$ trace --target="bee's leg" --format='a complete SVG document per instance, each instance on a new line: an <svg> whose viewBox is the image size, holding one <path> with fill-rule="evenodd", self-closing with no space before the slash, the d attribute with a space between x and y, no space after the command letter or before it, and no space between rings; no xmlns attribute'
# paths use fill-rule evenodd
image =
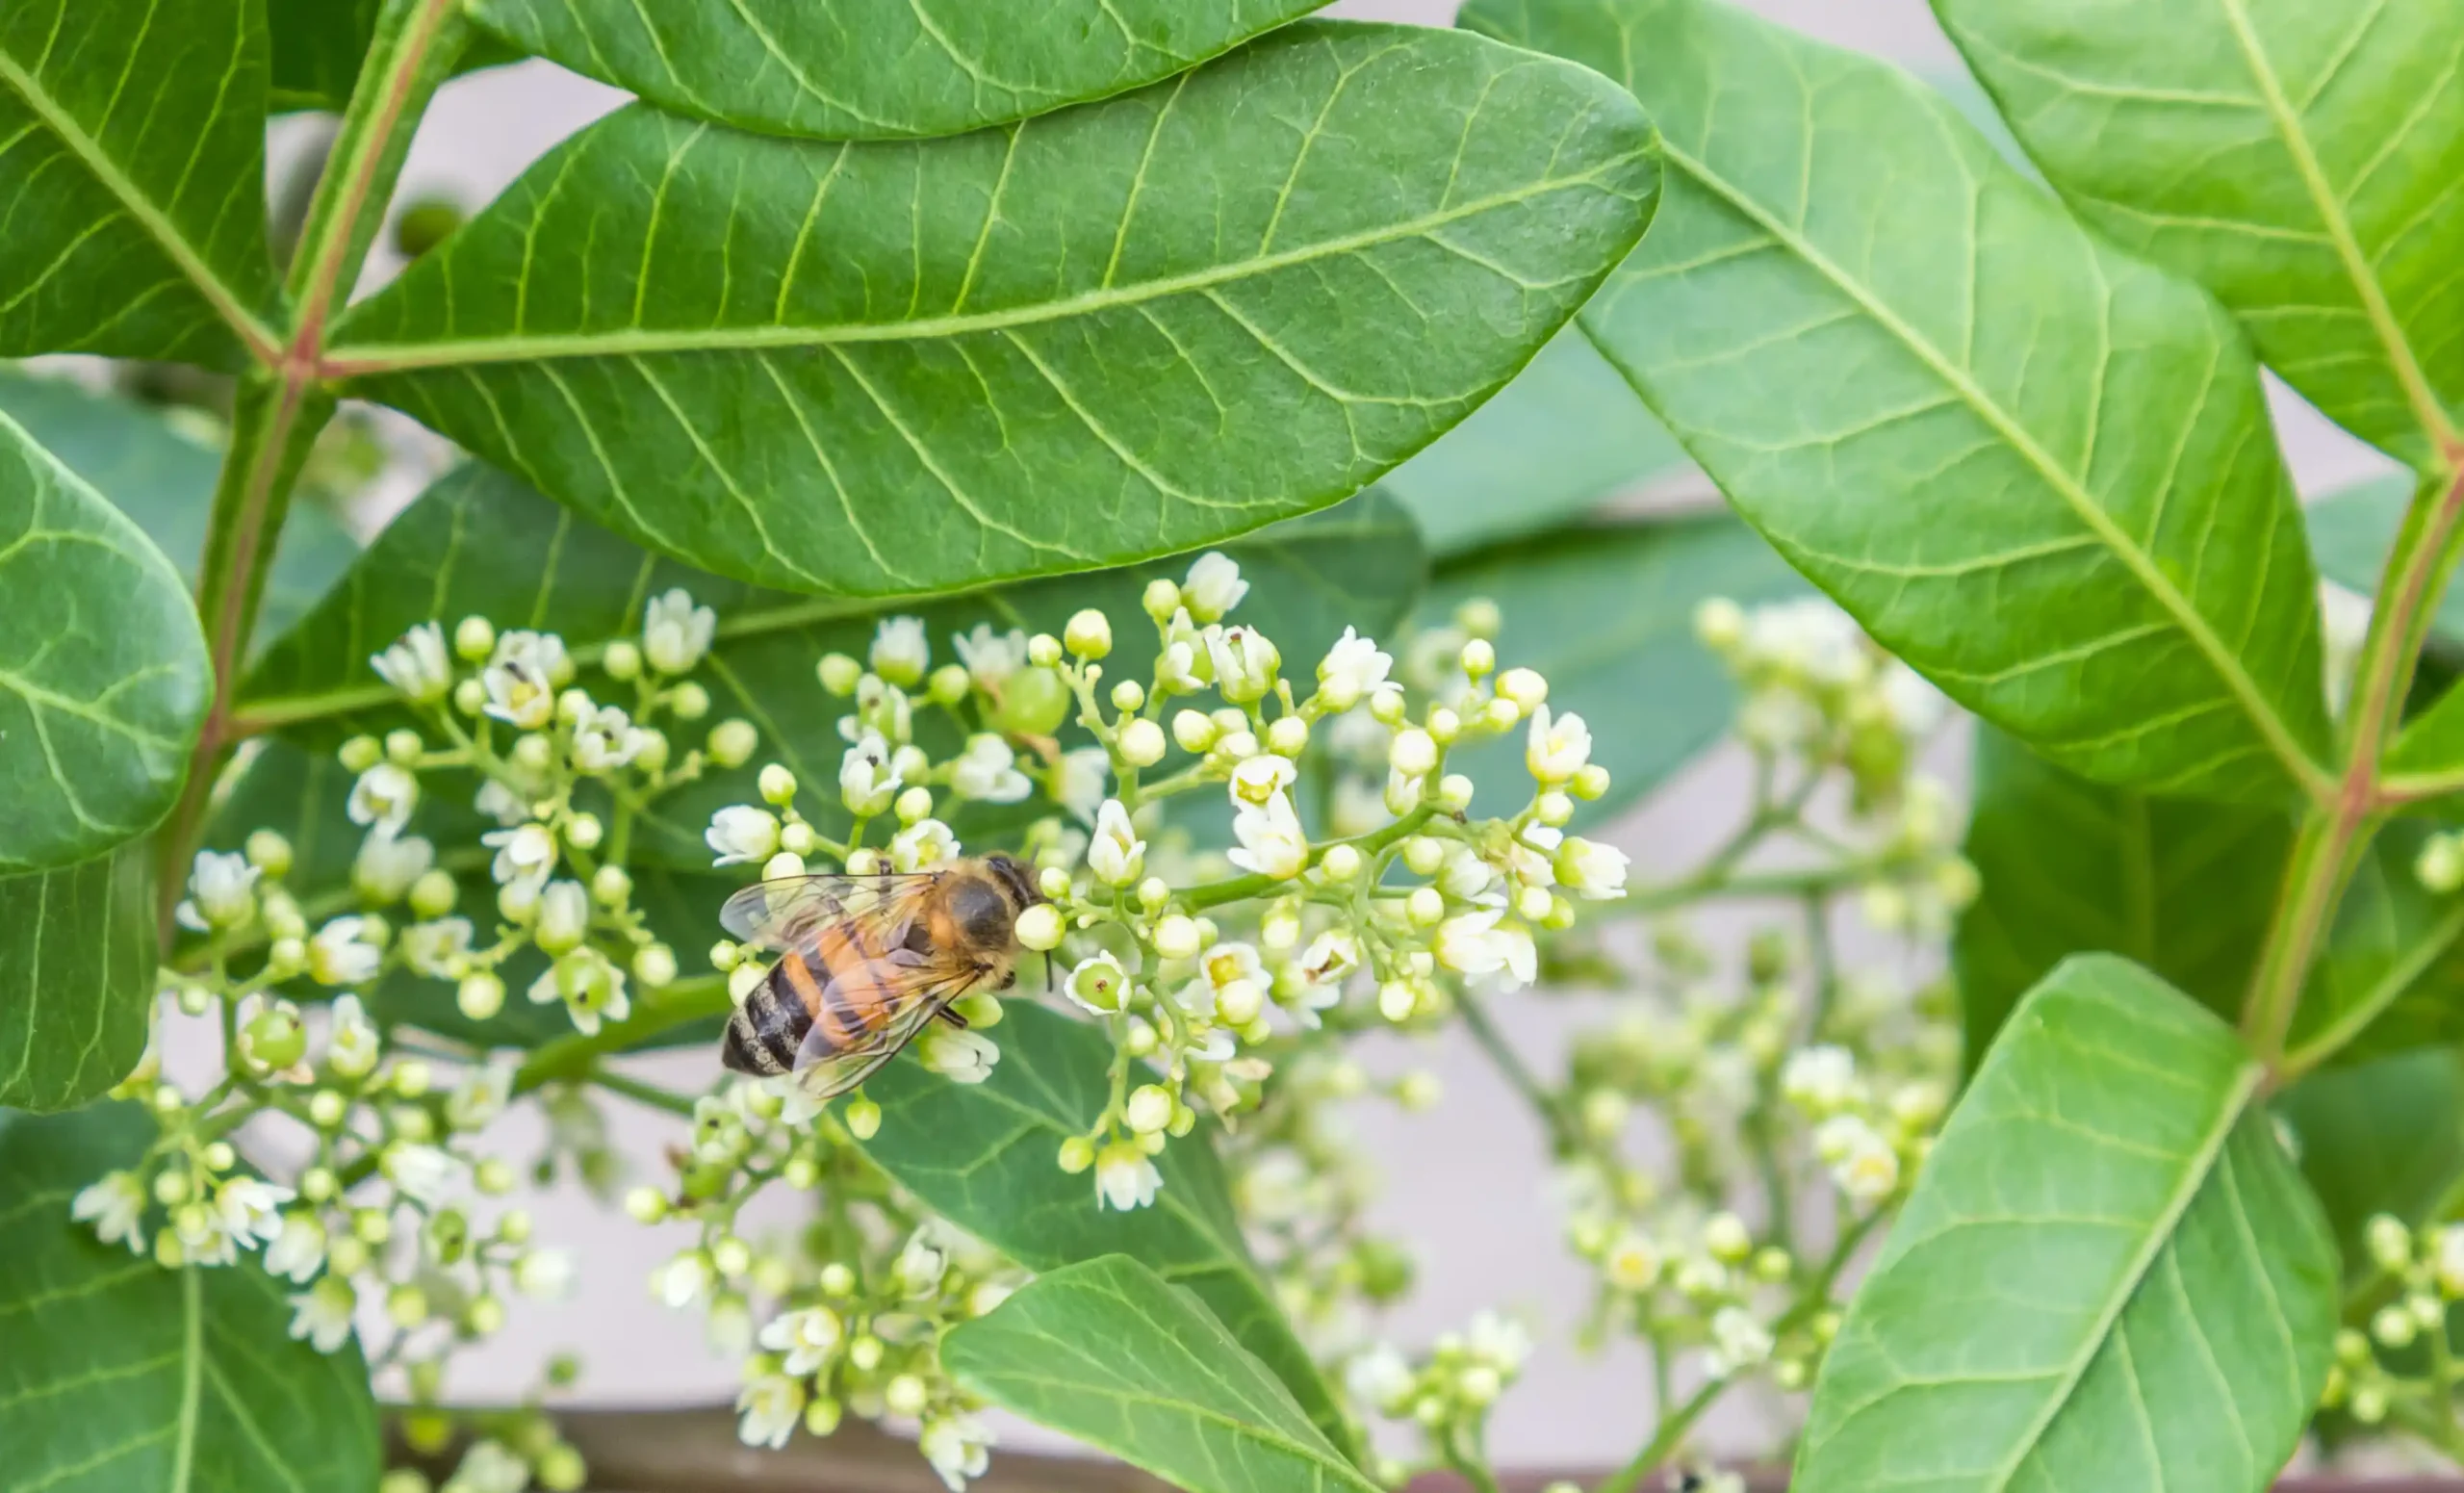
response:
<svg viewBox="0 0 2464 1493"><path fill-rule="evenodd" d="M949 1006L945 1005L937 1010L936 1017L958 1030L968 1030L969 1023L964 1017Z"/></svg>

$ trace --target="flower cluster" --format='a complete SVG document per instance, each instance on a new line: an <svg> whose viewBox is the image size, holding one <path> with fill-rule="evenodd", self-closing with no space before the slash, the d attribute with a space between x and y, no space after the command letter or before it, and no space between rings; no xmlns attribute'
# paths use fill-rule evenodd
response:
<svg viewBox="0 0 2464 1493"><path fill-rule="evenodd" d="M2389 1214L2372 1217L2365 1228L2366 1251L2378 1278L2366 1299L2379 1301L2364 1329L2347 1328L2338 1333L2335 1355L2321 1400L2324 1408L2344 1410L2363 1426L2377 1426L2394 1416L2421 1411L2435 1420L2449 1416L2464 1373L2440 1344L2421 1352L2422 1342L2447 1334L2451 1305L2464 1298L2464 1223L2429 1224L2416 1230Z"/></svg>
<svg viewBox="0 0 2464 1493"><path fill-rule="evenodd" d="M1414 1360L1388 1344L1374 1344L1349 1358L1344 1371L1345 1387L1357 1407L1381 1417L1412 1420L1437 1450L1437 1464L1460 1468L1485 1456L1480 1447L1487 1416L1500 1396L1520 1375L1533 1346L1528 1332L1519 1321L1485 1311L1476 1316L1463 1332L1441 1334L1426 1353ZM1408 1465L1391 1464L1378 1467L1379 1480L1399 1487L1417 1471Z"/></svg>

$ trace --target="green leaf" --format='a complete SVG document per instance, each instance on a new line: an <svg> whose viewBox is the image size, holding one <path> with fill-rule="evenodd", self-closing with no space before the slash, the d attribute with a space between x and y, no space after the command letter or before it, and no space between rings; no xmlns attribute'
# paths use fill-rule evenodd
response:
<svg viewBox="0 0 2464 1493"><path fill-rule="evenodd" d="M2107 952L2129 957L2220 1015L2238 1012L2272 918L2294 827L2281 811L2151 796L2081 779L2046 762L1999 731L1981 727L1976 739L1972 810L1964 853L1980 874L1981 894L1962 915L1952 942L1969 1062L1981 1059L2021 996L2073 953Z"/></svg>
<svg viewBox="0 0 2464 1493"><path fill-rule="evenodd" d="M1441 569L1418 619L1424 628L1444 627L1462 602L1481 597L1499 604L1503 625L1496 644L1501 664L1535 668L1549 681L1551 708L1581 714L1594 734L1594 760L1611 773L1611 789L1598 801L1581 806L1578 824L1599 823L1638 799L1723 735L1734 715L1736 693L1721 662L1694 637L1693 614L1700 602L1716 595L1749 605L1803 595L1805 584L1755 532L1726 514L1564 529L1514 546L1495 548ZM1524 737L1520 733L1462 754L1460 767L1494 793L1507 792L1523 770ZM1478 811L1510 813L1515 808L1482 797Z"/></svg>
<svg viewBox="0 0 2464 1493"><path fill-rule="evenodd" d="M2297 1064L2316 1054L2348 1063L2428 1045L2450 1044L2464 1037L2464 899L2434 894L2423 886L2413 867L2429 826L2400 821L2386 825L2372 841L2343 897L2328 940L2311 972L2288 1044Z"/></svg>
<svg viewBox="0 0 2464 1493"><path fill-rule="evenodd" d="M759 132L834 140L947 135L1044 114L1166 79L1324 5L1323 0L1044 0L1040 3L926 5L901 0L745 0L716 7L690 0L645 0L620 9L580 0L475 0L473 17L515 46L631 92L668 112Z"/></svg>
<svg viewBox="0 0 2464 1493"><path fill-rule="evenodd" d="M187 592L169 564L139 529L4 415L0 417L0 875L71 864L141 834L163 816L177 794L212 682L204 641Z"/></svg>
<svg viewBox="0 0 2464 1493"><path fill-rule="evenodd" d="M1502 539L1532 533L1578 517L1627 488L1686 469L1683 452L1577 327L1560 332L1520 374L1485 405L1390 475L1383 483L1414 514L1433 554L1448 555L1469 552Z"/></svg>
<svg viewBox="0 0 2464 1493"><path fill-rule="evenodd" d="M1000 1406L1119 1457L1193 1493L1273 1493L1305 1488L1317 1493L1372 1493L1376 1488L1338 1453L1261 1363L1163 1277L1132 1258L1116 1255L1044 1274L986 1317L954 1329L941 1341L941 1360L962 1386Z"/></svg>
<svg viewBox="0 0 2464 1493"><path fill-rule="evenodd" d="M56 350L179 359L228 367L244 360L243 338L270 350L278 294L266 239L264 116L268 66L265 20L254 0L185 0L169 14L153 0L15 0L0 13L0 209L8 224L0 249L0 356Z"/></svg>
<svg viewBox="0 0 2464 1493"><path fill-rule="evenodd" d="M1472 0L1464 23L1598 65L1632 87L1664 134L1665 200L1651 236L1582 314L1581 323L1749 520L1883 643L1964 704L2081 774L2159 791L2265 801L2323 781L2327 728L2312 570L2247 345L2205 294L2103 244L2023 178L1938 94L1887 64L1807 40L1714 0Z"/></svg>
<svg viewBox="0 0 2464 1493"><path fill-rule="evenodd" d="M2366 598L2376 594L2386 559L2413 495L2414 478L2400 475L2357 482L2322 497L2305 507L2305 521L2323 578ZM2464 649L2464 589L2443 588L2428 633L2432 644L2451 650Z"/></svg>
<svg viewBox="0 0 2464 1493"><path fill-rule="evenodd" d="M2379 446L2418 458L2450 427L2446 407L2464 392L2464 292L2454 275L2454 246L2464 240L2464 196L2452 189L2464 170L2464 35L2445 4L2346 0L1935 0L1935 10L2035 159L2080 215L2118 243L2206 282L2244 321L2266 361L2330 418Z"/></svg>
<svg viewBox="0 0 2464 1493"><path fill-rule="evenodd" d="M342 112L347 104L373 38L383 0L265 0L270 37L270 103L275 109ZM455 64L456 73L516 61L521 55L488 39L469 46Z"/></svg>
<svg viewBox="0 0 2464 1493"><path fill-rule="evenodd" d="M161 414L118 396L91 392L72 382L0 368L0 414L14 420L43 447L132 519L192 583L204 539L220 452L175 426ZM359 546L324 506L302 494L291 506L268 579L257 631L266 639L292 623L326 592L359 553Z"/></svg>
<svg viewBox="0 0 2464 1493"><path fill-rule="evenodd" d="M2372 1271L2364 1235L2369 1218L2386 1212L2413 1224L2442 1219L2441 1201L2464 1171L2464 1063L2453 1049L2411 1052L2312 1074L2281 1095L2272 1106L2293 1134L2302 1171L2329 1219L2350 1275Z"/></svg>
<svg viewBox="0 0 2464 1493"><path fill-rule="evenodd" d="M381 1465L376 1417L364 1362L355 1345L329 1356L289 1337L285 1289L250 1258L233 1267L172 1272L97 1242L88 1226L69 1220L71 1197L109 1170L132 1164L154 1131L136 1107L112 1104L48 1120L0 1114L0 1316L10 1351L0 1355L0 1434L12 1487L56 1493L266 1493L270 1488L365 1493L375 1486Z"/></svg>
<svg viewBox="0 0 2464 1493"><path fill-rule="evenodd" d="M1097 1029L1028 1001L1015 1000L992 1035L1002 1054L989 1078L978 1085L954 1084L911 1061L892 1062L867 1082L866 1092L885 1111L881 1129L864 1146L868 1156L936 1211L1039 1273L1116 1253L1131 1255L1197 1298L1243 1348L1276 1377L1323 1436L1348 1446L1351 1436L1342 1412L1246 1250L1219 1164L1204 1137L1184 1138L1155 1159L1163 1182L1151 1206L1123 1213L1099 1210L1091 1175L1066 1175L1056 1163L1062 1142L1089 1131L1109 1101L1112 1047Z"/></svg>
<svg viewBox="0 0 2464 1493"><path fill-rule="evenodd" d="M2153 976L2118 958L2094 954L2066 961L2020 1006L1949 1120L1848 1314L1816 1385L1791 1487L1799 1493L1861 1493L1887 1485L1954 1493L2061 1487L2161 1490L2165 1493L2260 1493L2292 1455L2326 1377L2338 1314L2337 1257L2323 1219L2253 1099L2264 1073L2224 1023Z"/></svg>
<svg viewBox="0 0 2464 1493"><path fill-rule="evenodd" d="M0 1106L45 1112L72 1109L101 1095L134 1069L145 1048L153 1001L156 953L151 851L146 841L134 841L82 863L0 879Z"/></svg>
<svg viewBox="0 0 2464 1493"><path fill-rule="evenodd" d="M1656 195L1651 126L1623 92L1583 70L1449 32L1311 22L1289 28L1170 83L1004 129L934 142L819 144L735 134L640 108L620 111L561 145L454 236L342 321L331 367L358 394L398 405L560 501L664 553L723 574L806 592L908 596L1136 560L1211 543L1352 493L1468 413L1535 353L1641 233ZM539 243L582 245L581 255L532 256Z"/></svg>

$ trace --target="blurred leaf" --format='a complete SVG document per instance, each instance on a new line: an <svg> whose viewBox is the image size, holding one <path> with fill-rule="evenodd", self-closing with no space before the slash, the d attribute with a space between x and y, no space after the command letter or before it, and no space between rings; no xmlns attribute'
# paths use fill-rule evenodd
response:
<svg viewBox="0 0 2464 1493"><path fill-rule="evenodd" d="M1590 72L1454 33L1303 22L1172 82L1013 128L936 141L827 145L737 134L633 107L589 126L338 326L332 367L355 393L396 404L567 504L672 557L765 584L828 595L919 595L1132 561L1206 545L1351 494L1470 412L1537 350L1641 234L1656 193L1650 126L1629 97ZM583 257L529 255L536 242L582 244Z"/></svg>
<svg viewBox="0 0 2464 1493"><path fill-rule="evenodd" d="M2464 1171L2464 1061L2452 1048L2411 1052L2311 1074L2277 1098L2272 1107L2293 1133L2300 1167L2333 1228L2350 1277L2372 1271L2364 1235L2372 1215L2386 1212L2415 1225L2448 1218L2441 1201Z"/></svg>
<svg viewBox="0 0 2464 1493"><path fill-rule="evenodd" d="M1482 597L1498 603L1503 621L1496 645L1501 667L1534 667L1549 681L1551 708L1582 714L1594 736L1594 759L1611 773L1611 788L1600 801L1580 806L1577 825L1601 822L1646 794L1728 732L1738 701L1725 667L1693 634L1694 609L1707 597L1728 597L1747 606L1804 595L1808 587L1757 533L1725 514L1590 528L1574 527L1512 546L1490 549L1441 569L1417 618L1423 628L1444 628L1462 602ZM1454 758L1488 793L1515 792L1518 780L1527 785L1522 732ZM1508 814L1518 808L1483 794L1476 811Z"/></svg>
<svg viewBox="0 0 2464 1493"><path fill-rule="evenodd" d="M2159 797L2088 782L2044 761L2007 734L1981 725L1976 735L1973 803L1964 853L1980 874L1982 893L1961 917L1952 944L1969 1064L1979 1063L2021 996L2073 953L2109 952L2131 958L2221 1016L2238 1013L2272 917L2294 826L2284 812Z"/></svg>
<svg viewBox="0 0 2464 1493"><path fill-rule="evenodd" d="M0 11L0 355L61 351L177 359L228 367L244 360L239 325L270 347L278 292L266 240L264 117L268 66L265 20L255 0L186 0L167 15L157 0L13 0Z"/></svg>
<svg viewBox="0 0 2464 1493"><path fill-rule="evenodd" d="M2420 459L2451 423L2442 409L2464 395L2464 297L2456 294L2454 251L2464 227L2464 34L2447 4L2348 0L1935 0L1934 9L2046 174L2083 219L2122 245L2205 282L2240 316L2267 362L2326 416L2379 446Z"/></svg>
<svg viewBox="0 0 2464 1493"><path fill-rule="evenodd" d="M339 113L346 108L372 41L383 0L265 0L270 37L271 106L278 110L321 110ZM517 60L520 54L491 39L478 38L456 63L457 73Z"/></svg>
<svg viewBox="0 0 2464 1493"><path fill-rule="evenodd" d="M580 0L475 0L473 17L518 48L634 93L667 112L759 132L834 140L946 135L1037 116L1165 79L1322 6L1327 0L985 0L932 9L909 0L743 0L718 7L692 0L645 0L620 9Z"/></svg>
<svg viewBox="0 0 2464 1493"><path fill-rule="evenodd" d="M211 671L195 613L177 574L144 534L4 414L0 416L0 875L72 864L144 833L167 812L180 788L211 686Z"/></svg>
<svg viewBox="0 0 2464 1493"><path fill-rule="evenodd" d="M131 1166L154 1135L152 1123L136 1106L114 1104L49 1119L0 1114L0 1321L5 1321L8 1351L0 1354L0 1435L11 1487L53 1493L124 1493L144 1488L199 1493L263 1493L275 1488L367 1493L377 1485L382 1454L366 1366L355 1343L328 1355L289 1337L286 1290L249 1256L232 1267L168 1271L98 1241L68 1214L74 1194L114 1168Z"/></svg>
<svg viewBox="0 0 2464 1493"><path fill-rule="evenodd" d="M983 1319L961 1326L942 1339L942 1361L962 1385L1005 1408L1147 1470L1193 1493L1373 1493L1377 1488L1334 1449L1266 1369L1181 1292L1135 1259L1115 1254L1042 1274Z"/></svg>
<svg viewBox="0 0 2464 1493"><path fill-rule="evenodd" d="M2272 803L2323 771L2328 744L2313 573L2252 359L2238 328L2202 292L2109 247L2009 166L1943 97L1886 64L1808 40L1715 0L1471 0L1463 23L1597 65L1632 87L1664 134L1665 201L1650 236L1583 312L1581 324L1751 522L1888 648L1959 701L2075 772L2159 791Z"/></svg>
<svg viewBox="0 0 2464 1493"><path fill-rule="evenodd" d="M2323 578L2367 598L2375 595L2387 556L2412 497L2414 478L2397 474L2351 484L2310 502L2305 511L2307 528ZM2464 589L2444 588L2431 624L2430 642L2451 649L2464 649Z"/></svg>
<svg viewBox="0 0 2464 1493"><path fill-rule="evenodd" d="M2228 1026L2162 981L2118 957L2088 954L2060 965L2021 1004L1946 1124L1823 1364L1791 1484L1798 1493L1856 1493L1894 1485L1970 1493L2023 1487L2165 1489L2165 1493L2261 1493L2293 1454L2327 1375L2339 1306L2336 1252L2323 1217L2253 1100L2264 1075Z"/></svg>
<svg viewBox="0 0 2464 1493"><path fill-rule="evenodd" d="M1056 1164L1063 1141L1087 1133L1108 1104L1113 1047L1098 1029L1024 999L1005 1003L1005 1018L991 1033L1002 1053L988 1079L978 1085L954 1084L909 1058L892 1062L867 1082L866 1092L885 1111L880 1132L863 1145L867 1154L931 1208L1034 1271L1044 1272L1116 1253L1130 1255L1196 1297L1248 1354L1255 1354L1306 1411L1303 1423L1342 1446L1351 1439L1344 1416L1246 1249L1219 1164L1203 1133L1173 1142L1154 1162L1163 1179L1152 1205L1123 1213L1099 1209L1092 1174L1067 1175Z"/></svg>
<svg viewBox="0 0 2464 1493"><path fill-rule="evenodd" d="M2423 886L2413 867L2429 827L2399 820L2384 827L2370 845L2345 893L2327 941L2311 972L2287 1045L2298 1059L2313 1044L2348 1063L2426 1046L2451 1044L2464 1036L2464 954L2456 947L2464 933L2464 899L2435 894Z"/></svg>
<svg viewBox="0 0 2464 1493"><path fill-rule="evenodd" d="M100 1096L134 1069L145 1050L153 1003L156 953L151 849L139 839L79 864L0 879L0 1105L44 1113L71 1109Z"/></svg>
<svg viewBox="0 0 2464 1493"><path fill-rule="evenodd" d="M192 584L201 552L221 453L176 428L164 414L117 396L94 393L71 382L0 367L0 414L13 419L65 466L75 472L143 529ZM291 506L267 584L256 635L263 640L292 623L324 593L359 553L359 546L323 506L302 495Z"/></svg>
<svg viewBox="0 0 2464 1493"><path fill-rule="evenodd" d="M1687 469L1684 453L1578 328L1569 328L1553 339L1518 376L1486 404L1394 472L1383 482L1417 519L1433 554L1461 554L1499 540L1540 530L1589 512L1624 489Z"/></svg>

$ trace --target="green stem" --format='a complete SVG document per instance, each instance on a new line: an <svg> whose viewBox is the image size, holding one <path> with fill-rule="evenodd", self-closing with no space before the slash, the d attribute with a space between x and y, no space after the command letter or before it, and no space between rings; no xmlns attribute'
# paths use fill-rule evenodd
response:
<svg viewBox="0 0 2464 1493"><path fill-rule="evenodd" d="M1291 881L1255 873L1189 888L1177 894L1175 900L1194 911L1268 893L1291 885ZM1417 832L1436 816L1437 811L1425 805L1380 830L1348 839L1332 841L1314 849L1311 862L1313 865L1335 844L1348 845L1367 857L1374 854Z"/></svg>
<svg viewBox="0 0 2464 1493"><path fill-rule="evenodd" d="M1583 1126L1558 1096L1541 1084L1489 1016L1480 1000L1466 990L1456 994L1455 1005L1465 1026L1498 1070L1540 1117L1559 1150L1570 1155L1589 1150Z"/></svg>
<svg viewBox="0 0 2464 1493"><path fill-rule="evenodd" d="M524 1094L552 1082L585 1080L596 1076L600 1059L636 1045L652 1036L689 1022L727 1015L733 1008L728 992L726 976L715 974L681 979L637 1002L626 1021L606 1023L596 1034L576 1033L540 1044L517 1070L512 1092Z"/></svg>
<svg viewBox="0 0 2464 1493"><path fill-rule="evenodd" d="M602 1065L592 1068L588 1080L597 1086L644 1105L689 1119L695 1114L696 1097L617 1072Z"/></svg>

